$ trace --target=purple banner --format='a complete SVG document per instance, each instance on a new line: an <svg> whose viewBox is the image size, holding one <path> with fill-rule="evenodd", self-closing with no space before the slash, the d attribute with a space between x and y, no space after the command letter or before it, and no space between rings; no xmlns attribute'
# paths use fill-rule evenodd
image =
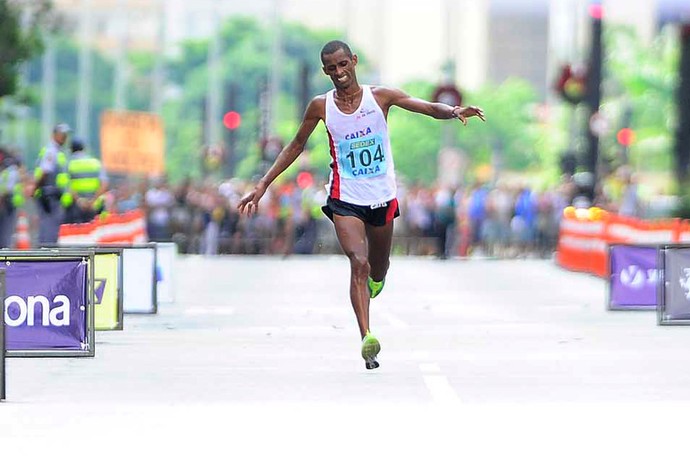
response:
<svg viewBox="0 0 690 470"><path fill-rule="evenodd" d="M5 266L6 276L5 318L6 326L6 343L8 351L27 350L85 350L87 346L87 324L86 265L77 260L63 261L40 261L11 261Z"/></svg>
<svg viewBox="0 0 690 470"><path fill-rule="evenodd" d="M611 308L645 308L654 309L657 305L658 267L657 248L646 246L622 245L611 246L610 254L611 258L610 263L611 269L609 294Z"/></svg>

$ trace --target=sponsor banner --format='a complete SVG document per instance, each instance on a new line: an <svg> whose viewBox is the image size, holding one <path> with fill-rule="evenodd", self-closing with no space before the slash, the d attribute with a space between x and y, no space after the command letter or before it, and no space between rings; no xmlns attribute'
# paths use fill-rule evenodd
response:
<svg viewBox="0 0 690 470"><path fill-rule="evenodd" d="M661 314L660 323L665 324L677 322L687 323L690 322L690 247L676 248L667 247L664 251L664 279L662 295L664 304Z"/></svg>
<svg viewBox="0 0 690 470"><path fill-rule="evenodd" d="M124 313L157 313L156 270L156 249L155 244L137 247L123 247L123 305Z"/></svg>
<svg viewBox="0 0 690 470"><path fill-rule="evenodd" d="M156 251L157 267L156 275L157 281L157 298L158 302L171 303L175 302L175 289L174 282L175 264L178 252L176 243L156 243L157 253Z"/></svg>
<svg viewBox="0 0 690 470"><path fill-rule="evenodd" d="M65 351L85 351L89 349L87 326L87 263L80 260L48 260L20 261L6 261L6 291L4 315L6 326L6 343L8 351L58 350Z"/></svg>
<svg viewBox="0 0 690 470"><path fill-rule="evenodd" d="M656 247L648 246L624 245L611 245L609 253L610 266L609 289L609 309L655 309L657 305L658 276L658 251Z"/></svg>
<svg viewBox="0 0 690 470"><path fill-rule="evenodd" d="M95 253L94 270L95 274L94 285L95 311L95 327L96 331L115 330L122 329L122 324L120 306L120 278L119 274L120 266L120 254L116 253Z"/></svg>

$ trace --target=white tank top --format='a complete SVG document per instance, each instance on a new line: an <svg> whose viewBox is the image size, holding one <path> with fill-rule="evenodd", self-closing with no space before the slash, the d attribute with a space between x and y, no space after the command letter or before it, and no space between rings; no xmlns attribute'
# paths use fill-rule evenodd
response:
<svg viewBox="0 0 690 470"><path fill-rule="evenodd" d="M382 110L378 105L369 86L362 86L363 94L359 108L352 114L343 113L336 105L334 99L335 89L326 94L326 112L325 123L329 137L330 151L332 159L329 183L326 188L330 197L358 205L372 205L390 201L396 197L396 187L393 158L390 145L387 123Z"/></svg>

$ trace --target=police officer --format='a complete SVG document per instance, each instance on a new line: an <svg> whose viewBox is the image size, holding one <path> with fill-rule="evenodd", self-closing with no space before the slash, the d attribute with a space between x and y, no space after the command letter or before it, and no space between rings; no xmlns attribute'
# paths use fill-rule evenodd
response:
<svg viewBox="0 0 690 470"><path fill-rule="evenodd" d="M9 248L12 244L12 237L15 230L17 219L17 210L23 206L25 201L23 191L22 174L20 170L19 160L15 156L8 152L3 152L3 158L0 164L0 248Z"/></svg>
<svg viewBox="0 0 690 470"><path fill-rule="evenodd" d="M67 172L67 157L62 149L71 130L68 124L60 123L54 127L51 141L41 149L34 174L36 188L34 195L38 207L39 223L39 235L38 239L39 245L52 244L57 243L60 225L63 219L63 211L60 199L66 188L69 180Z"/></svg>
<svg viewBox="0 0 690 470"><path fill-rule="evenodd" d="M107 189L107 179L100 161L86 152L84 142L75 136L70 144L72 153L67 168L69 179L68 190L63 194L61 201L65 210L65 223L83 223L92 221L94 217L105 209L105 203L104 194Z"/></svg>

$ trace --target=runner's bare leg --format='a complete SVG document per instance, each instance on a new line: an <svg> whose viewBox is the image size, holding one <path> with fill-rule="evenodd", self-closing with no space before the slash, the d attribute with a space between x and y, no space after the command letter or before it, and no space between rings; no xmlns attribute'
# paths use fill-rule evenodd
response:
<svg viewBox="0 0 690 470"><path fill-rule="evenodd" d="M393 227L393 220L387 224L379 227L366 225L366 234L368 242L368 258L370 266L370 275L373 280L379 282L385 278L390 264L390 255L392 243Z"/></svg>
<svg viewBox="0 0 690 470"><path fill-rule="evenodd" d="M369 329L369 294L367 280L370 273L370 267L368 259L368 247L364 222L355 217L334 214L333 219L338 240L345 254L349 258L351 268L350 291L351 302L357 319L361 336L363 339Z"/></svg>

